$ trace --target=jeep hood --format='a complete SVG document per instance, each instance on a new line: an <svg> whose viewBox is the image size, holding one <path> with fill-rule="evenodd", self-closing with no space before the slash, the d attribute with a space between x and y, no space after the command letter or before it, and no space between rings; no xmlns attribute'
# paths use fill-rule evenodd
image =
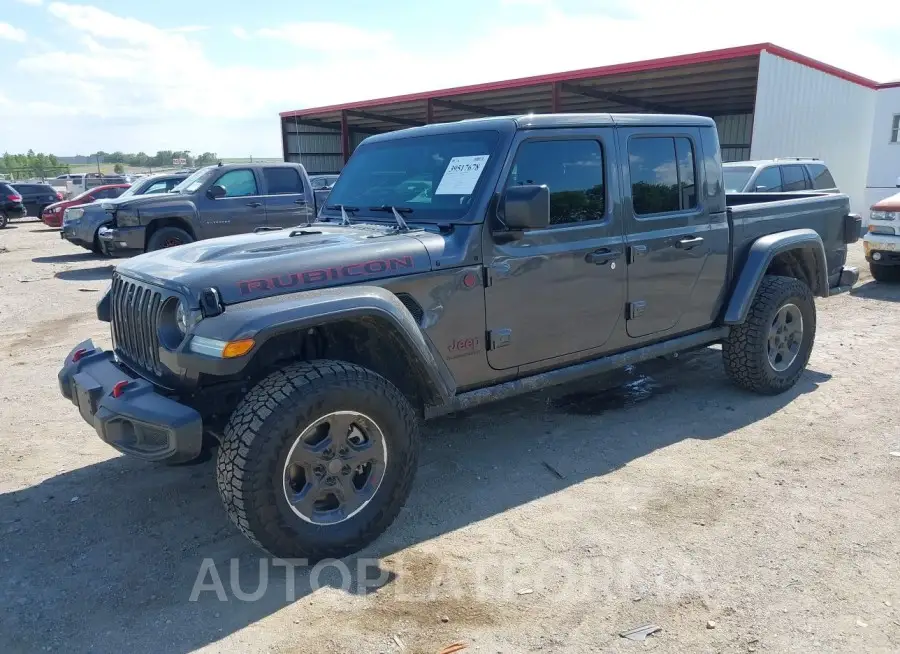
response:
<svg viewBox="0 0 900 654"><path fill-rule="evenodd" d="M344 226L316 223L309 226L211 239L139 255L115 267L118 274L175 290L189 297L193 306L197 306L200 293L209 287L216 287L225 305L304 290L357 283L430 271L431 259L419 238L423 232L398 233L393 227L367 224Z"/></svg>

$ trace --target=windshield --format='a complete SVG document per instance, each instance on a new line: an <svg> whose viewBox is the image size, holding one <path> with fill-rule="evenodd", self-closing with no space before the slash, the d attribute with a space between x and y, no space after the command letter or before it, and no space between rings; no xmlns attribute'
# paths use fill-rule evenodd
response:
<svg viewBox="0 0 900 654"><path fill-rule="evenodd" d="M86 198L96 192L99 187L95 187L85 191L71 199L74 201L77 200L81 200Z"/></svg>
<svg viewBox="0 0 900 654"><path fill-rule="evenodd" d="M199 169L186 178L176 186L172 188L171 192L176 193L192 193L196 191L212 173L216 166L208 166Z"/></svg>
<svg viewBox="0 0 900 654"><path fill-rule="evenodd" d="M371 208L390 207L406 209L405 220L450 222L460 219L468 213L489 161L495 156L499 133L495 131L479 131L407 138L361 145L354 153L338 179L329 197L325 215L340 216L339 204L357 210L354 217L368 216L381 220L391 220L382 214L371 213Z"/></svg>
<svg viewBox="0 0 900 654"><path fill-rule="evenodd" d="M756 168L747 166L739 167L724 166L723 168L726 193L737 193L742 192Z"/></svg>

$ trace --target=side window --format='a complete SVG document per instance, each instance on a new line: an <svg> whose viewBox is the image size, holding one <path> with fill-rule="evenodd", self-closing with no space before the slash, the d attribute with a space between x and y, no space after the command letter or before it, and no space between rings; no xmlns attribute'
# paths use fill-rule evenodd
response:
<svg viewBox="0 0 900 654"><path fill-rule="evenodd" d="M696 169L693 143L688 138L654 137L637 137L629 140L628 145L633 207L636 215L644 215L692 209L697 206Z"/></svg>
<svg viewBox="0 0 900 654"><path fill-rule="evenodd" d="M162 193L166 191L167 187L167 181L160 181L152 184L142 193L145 194L151 194Z"/></svg>
<svg viewBox="0 0 900 654"><path fill-rule="evenodd" d="M832 176L827 168L824 164L809 164L807 167L813 182L813 189L827 189L836 188L836 184Z"/></svg>
<svg viewBox="0 0 900 654"><path fill-rule="evenodd" d="M782 174L784 182L783 188L785 192L806 190L808 188L802 165L788 165L782 167Z"/></svg>
<svg viewBox="0 0 900 654"><path fill-rule="evenodd" d="M783 190L780 169L776 166L772 166L762 170L758 175L754 183L754 187L750 192L780 192Z"/></svg>
<svg viewBox="0 0 900 654"><path fill-rule="evenodd" d="M325 178L317 177L316 178L312 178L310 183L312 188L315 190L323 189L326 185L326 181Z"/></svg>
<svg viewBox="0 0 900 654"><path fill-rule="evenodd" d="M893 116L892 123L891 136L890 143L900 143L900 114L898 114Z"/></svg>
<svg viewBox="0 0 900 654"><path fill-rule="evenodd" d="M526 141L519 147L506 187L517 185L546 185L550 192L550 224L554 225L599 220L605 215L605 201L603 151L600 142L593 140L556 140L552 141Z"/></svg>
<svg viewBox="0 0 900 654"><path fill-rule="evenodd" d="M116 198L118 197L127 190L127 188L120 187L116 188L112 188L107 191L109 198Z"/></svg>
<svg viewBox="0 0 900 654"><path fill-rule="evenodd" d="M272 195L287 194L302 194L304 191L303 183L297 170L290 167L275 167L271 168L265 168L263 172L268 190L268 194Z"/></svg>
<svg viewBox="0 0 900 654"><path fill-rule="evenodd" d="M216 180L215 184L225 187L226 193L226 197L241 197L257 195L258 191L255 176L252 170L245 169L228 171Z"/></svg>

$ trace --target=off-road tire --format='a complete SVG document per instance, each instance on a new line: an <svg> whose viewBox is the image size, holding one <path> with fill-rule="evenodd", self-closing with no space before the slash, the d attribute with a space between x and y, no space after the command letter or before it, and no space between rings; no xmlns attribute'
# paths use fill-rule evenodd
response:
<svg viewBox="0 0 900 654"><path fill-rule="evenodd" d="M745 322L732 328L728 337L723 344L723 358L726 373L736 385L760 394L771 395L782 393L795 385L807 365L814 343L816 327L816 310L812 292L805 283L795 278L767 275L763 279L758 289ZM793 304L799 308L803 321L802 339L796 358L786 370L779 372L768 361L768 339L769 329L778 311L787 304Z"/></svg>
<svg viewBox="0 0 900 654"><path fill-rule="evenodd" d="M231 416L217 455L216 472L219 492L229 517L247 538L276 557L316 561L326 558L340 558L357 551L376 539L394 520L408 498L417 465L419 441L419 418L407 399L395 386L373 371L341 361L316 360L291 364L265 377L245 396ZM328 413L341 410L359 411L371 416L381 427L389 454L381 485L369 503L357 514L339 523L323 526L306 522L293 513L287 503L282 486L284 462L295 440L307 426Z"/></svg>
<svg viewBox="0 0 900 654"><path fill-rule="evenodd" d="M176 227L162 227L154 232L147 243L147 252L154 251L174 246L166 244L175 241L179 241L178 245L190 243L194 241L193 237L185 231Z"/></svg>
<svg viewBox="0 0 900 654"><path fill-rule="evenodd" d="M6 228L8 224L9 219L6 213L0 212L0 229Z"/></svg>
<svg viewBox="0 0 900 654"><path fill-rule="evenodd" d="M869 266L872 277L878 282L887 283L897 282L900 281L900 266L887 265L870 262Z"/></svg>

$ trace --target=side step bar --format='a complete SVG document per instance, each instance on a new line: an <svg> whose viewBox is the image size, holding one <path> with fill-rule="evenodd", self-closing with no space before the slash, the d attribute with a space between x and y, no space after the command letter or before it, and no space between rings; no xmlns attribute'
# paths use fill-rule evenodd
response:
<svg viewBox="0 0 900 654"><path fill-rule="evenodd" d="M447 403L439 406L425 407L425 419L469 409L487 403L509 398L618 369L630 365L667 355L709 345L723 340L729 333L729 327L717 327L604 357L506 382L493 386L465 392L452 397Z"/></svg>

